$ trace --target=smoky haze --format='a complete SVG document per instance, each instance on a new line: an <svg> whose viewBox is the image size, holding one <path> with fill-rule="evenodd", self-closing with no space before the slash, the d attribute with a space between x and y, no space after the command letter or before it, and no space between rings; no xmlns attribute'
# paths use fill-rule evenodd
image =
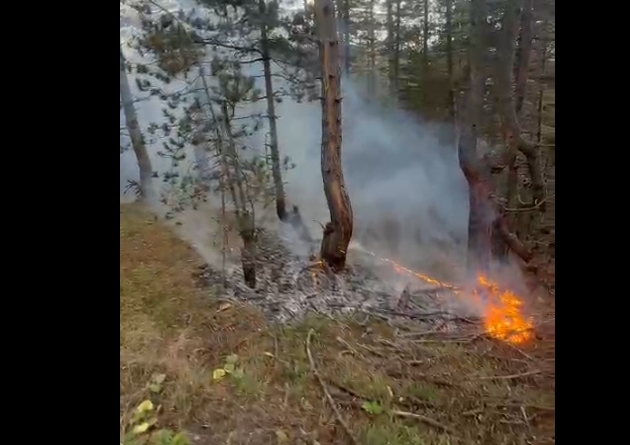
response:
<svg viewBox="0 0 630 445"><path fill-rule="evenodd" d="M439 255L463 259L468 210L467 184L459 167L452 128L447 125L423 121L418 115L364 100L358 92L362 87L360 78L356 83L343 79L342 123L343 133L342 157L345 180L354 211L354 246L370 249L413 268L428 270ZM288 203L298 205L305 221L317 239L322 235L321 225L330 220L321 177L321 106L319 102L299 103L286 97L277 107L280 156L288 156L295 167L284 173ZM163 122L162 109L164 105L156 96L135 103L140 123L145 132L149 124ZM137 180L137 165L132 150L128 150L120 157L120 183L121 195L129 179ZM171 161L157 155L164 141L151 136L147 141L154 168L160 175L171 169ZM135 13L121 8L121 41L127 41L140 32ZM264 153L265 133L269 130L265 128L253 136L247 145L260 154ZM262 66L251 64L245 66L246 74L257 76L258 87L263 89L261 74ZM167 91L183 91L190 83L175 81L161 87ZM147 61L135 51L124 44L125 56L132 62ZM209 219L205 216L190 216L196 220L194 232L208 230L202 222ZM128 73L132 91L138 97L148 96L137 91L134 73ZM266 113L264 100L250 105L252 112ZM190 170L195 155L189 149L187 165L180 165L179 169ZM187 234L198 245L207 235ZM172 2L173 9L182 5L182 1ZM162 188L162 180L155 180L155 185ZM196 77L196 73L190 73L189 81ZM121 111L121 128L125 125Z"/></svg>
<svg viewBox="0 0 630 445"><path fill-rule="evenodd" d="M456 252L465 241L468 209L467 184L459 167L454 142L449 140L451 129L443 124L428 123L404 111L371 104L361 98L353 84L343 84L342 123L343 132L342 155L344 175L355 218L355 240L366 246L386 250L387 254L413 267L419 267L434 259L435 250ZM281 151L297 165L285 175L289 200L298 204L312 230L321 233L321 228L314 220L324 224L329 218L323 188L320 163L321 137L321 106L317 103L301 104L285 101L278 108Z"/></svg>

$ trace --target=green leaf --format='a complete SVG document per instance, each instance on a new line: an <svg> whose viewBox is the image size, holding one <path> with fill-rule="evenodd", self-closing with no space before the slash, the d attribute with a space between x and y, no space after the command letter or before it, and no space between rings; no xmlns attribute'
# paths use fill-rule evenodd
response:
<svg viewBox="0 0 630 445"><path fill-rule="evenodd" d="M172 440L170 444L171 445L190 445L190 442L184 434L180 432L175 435Z"/></svg>
<svg viewBox="0 0 630 445"><path fill-rule="evenodd" d="M232 374L232 377L238 380L242 379L244 375L244 372L242 368L238 368L234 370Z"/></svg>
<svg viewBox="0 0 630 445"><path fill-rule="evenodd" d="M148 388L149 390L154 393L160 393L162 389L161 385L154 383L153 383L148 386Z"/></svg>
<svg viewBox="0 0 630 445"><path fill-rule="evenodd" d="M227 363L224 367L225 372L229 374L233 373L235 369L235 365L231 363Z"/></svg>
<svg viewBox="0 0 630 445"><path fill-rule="evenodd" d="M234 365L238 360L238 356L235 354L231 354L233 355L229 355L226 359L226 363Z"/></svg>
<svg viewBox="0 0 630 445"><path fill-rule="evenodd" d="M370 414L377 415L382 413L383 409L381 405L377 402L373 401L366 401L362 403L361 408L365 411Z"/></svg>

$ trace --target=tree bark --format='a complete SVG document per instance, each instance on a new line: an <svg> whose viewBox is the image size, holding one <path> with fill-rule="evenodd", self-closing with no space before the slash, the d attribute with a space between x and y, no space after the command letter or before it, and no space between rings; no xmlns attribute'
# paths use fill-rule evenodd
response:
<svg viewBox="0 0 630 445"><path fill-rule="evenodd" d="M238 230L243 242L243 246L241 250L241 261L243 272L244 282L251 288L255 288L256 284L256 258L255 217L252 205L248 210L248 199L246 189L246 179L242 171L236 145L232 134L231 117L229 113L227 103L223 101L222 109L225 125L224 131L225 131L228 139L229 155L231 166L233 171L231 173L229 166L225 169L229 174L228 178L229 183L234 184L238 193L238 202L234 194Z"/></svg>
<svg viewBox="0 0 630 445"><path fill-rule="evenodd" d="M489 271L491 255L491 238L493 217L486 192L488 180L481 172L477 150L478 134L481 122L486 75L484 71L484 54L486 39L485 32L486 0L471 0L470 7L470 30L471 40L469 50L469 89L466 95L461 116L464 120L458 145L459 163L468 183L469 189L469 206L467 268L469 275L475 275L480 272L485 273Z"/></svg>
<svg viewBox="0 0 630 445"><path fill-rule="evenodd" d="M503 137L507 147L509 160L519 151L525 156L532 184L532 194L534 198L534 205L541 203L541 211L544 211L544 193L541 168L539 164L538 147L523 139L512 91L512 74L514 55L514 46L518 28L518 17L521 0L508 0L502 22L503 33L499 41L497 55L498 60L496 77L497 87L497 92ZM526 83L526 70L524 70L525 81ZM529 37L531 41L531 31Z"/></svg>
<svg viewBox="0 0 630 445"><path fill-rule="evenodd" d="M152 184L153 171L150 158L141 132L139 126L127 75L124 56L120 47L120 94L126 121L126 125L130 136L132 147L138 162L139 170L139 174L140 200L152 202L154 196Z"/></svg>
<svg viewBox="0 0 630 445"><path fill-rule="evenodd" d="M521 120L523 106L525 99L530 59L532 48L533 37L532 14L533 0L524 0L523 5L523 9L521 15L521 25L520 29L519 42L516 59L515 90L515 107L517 118Z"/></svg>
<svg viewBox="0 0 630 445"><path fill-rule="evenodd" d="M452 30L452 23L453 13L452 9L453 5L453 0L446 0L446 46L447 68L449 86L448 101L449 116L453 119L455 118L455 106L453 70Z"/></svg>
<svg viewBox="0 0 630 445"><path fill-rule="evenodd" d="M375 28L376 26L374 14L375 2L374 0L370 0L369 5L369 16L368 41L369 55L368 89L370 100L376 95L376 45Z"/></svg>
<svg viewBox="0 0 630 445"><path fill-rule="evenodd" d="M516 53L515 76L515 108L517 119L520 121L523 115L523 106L525 99L529 67L533 36L532 31L532 0L524 0L523 9L521 14L519 39ZM506 192L508 208L516 208L518 205L518 174L516 166L517 155L516 150L511 150L508 159L508 169L507 188ZM516 213L506 215L506 220L508 225L516 230L518 217L527 220L530 218L530 213L519 215ZM508 251L507 245L503 245L503 248L499 250L498 255L500 259L507 259Z"/></svg>
<svg viewBox="0 0 630 445"><path fill-rule="evenodd" d="M388 62L388 83L390 95L394 95L396 92L394 88L395 83L394 74L394 64L393 60L394 42L394 28L393 5L393 0L387 0L386 5L386 47Z"/></svg>
<svg viewBox="0 0 630 445"><path fill-rule="evenodd" d="M315 5L316 21L321 61L322 124L321 166L325 193L330 213L330 221L325 227L320 252L321 257L336 273L345 268L347 249L353 233L353 214L350 200L345 187L341 159L342 130L341 123L341 100L340 93L341 87L339 61L339 45L336 26L334 6L332 0L316 0Z"/></svg>
<svg viewBox="0 0 630 445"><path fill-rule="evenodd" d="M429 0L423 0L423 60L422 58L423 66L423 76L425 76L425 82L426 80L426 76L428 69L429 61L428 48L429 26L429 17L428 13L429 9Z"/></svg>
<svg viewBox="0 0 630 445"><path fill-rule="evenodd" d="M267 32L267 26L265 20L261 20L261 48L266 99L267 103L267 111L269 126L271 159L272 163L272 174L275 192L276 212L279 219L283 222L287 220L286 201L281 169L277 127L276 122L277 118L275 110L274 92L272 82L272 76L270 62L270 53ZM265 0L259 0L259 11L262 16L266 13L266 7Z"/></svg>
<svg viewBox="0 0 630 445"><path fill-rule="evenodd" d="M396 6L394 42L393 61L393 68L394 88L396 96L398 96L399 89L400 67L400 57L401 37L400 33L401 25L401 17L402 13L401 8L401 0L396 0Z"/></svg>
<svg viewBox="0 0 630 445"><path fill-rule="evenodd" d="M341 13L343 26L343 58L344 74L346 78L349 76L351 68L350 31L350 0L342 0L342 9Z"/></svg>

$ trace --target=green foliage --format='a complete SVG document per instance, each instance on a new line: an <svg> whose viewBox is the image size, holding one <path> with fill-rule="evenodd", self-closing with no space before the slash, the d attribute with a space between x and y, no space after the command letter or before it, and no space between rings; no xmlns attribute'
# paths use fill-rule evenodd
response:
<svg viewBox="0 0 630 445"><path fill-rule="evenodd" d="M168 429L157 429L160 406L156 407L150 399L146 399L137 406L128 422L126 423L121 441L121 445L192 445L187 437L181 432L174 432ZM166 374L154 374L145 388L151 393L158 395L162 390L162 385L166 378Z"/></svg>
<svg viewBox="0 0 630 445"><path fill-rule="evenodd" d="M237 381L244 377L244 370L240 367L236 367L238 361L238 357L235 353L226 357L224 365L220 368L216 368L213 372L213 381L221 381L224 377L228 376Z"/></svg>
<svg viewBox="0 0 630 445"><path fill-rule="evenodd" d="M362 403L361 408L368 413L374 415L378 415L382 413L383 412L383 408L381 404L379 402L375 401L366 401Z"/></svg>

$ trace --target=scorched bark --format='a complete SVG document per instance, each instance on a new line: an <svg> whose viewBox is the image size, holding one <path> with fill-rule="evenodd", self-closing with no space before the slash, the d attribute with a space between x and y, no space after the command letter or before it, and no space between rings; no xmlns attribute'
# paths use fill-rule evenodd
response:
<svg viewBox="0 0 630 445"><path fill-rule="evenodd" d="M321 65L322 127L321 165L324 187L331 221L325 225L320 252L321 257L336 273L345 267L347 249L353 233L353 214L350 200L345 187L341 161L341 146L342 142L339 49L339 44L336 26L334 6L332 0L316 0L315 7L316 19Z"/></svg>

